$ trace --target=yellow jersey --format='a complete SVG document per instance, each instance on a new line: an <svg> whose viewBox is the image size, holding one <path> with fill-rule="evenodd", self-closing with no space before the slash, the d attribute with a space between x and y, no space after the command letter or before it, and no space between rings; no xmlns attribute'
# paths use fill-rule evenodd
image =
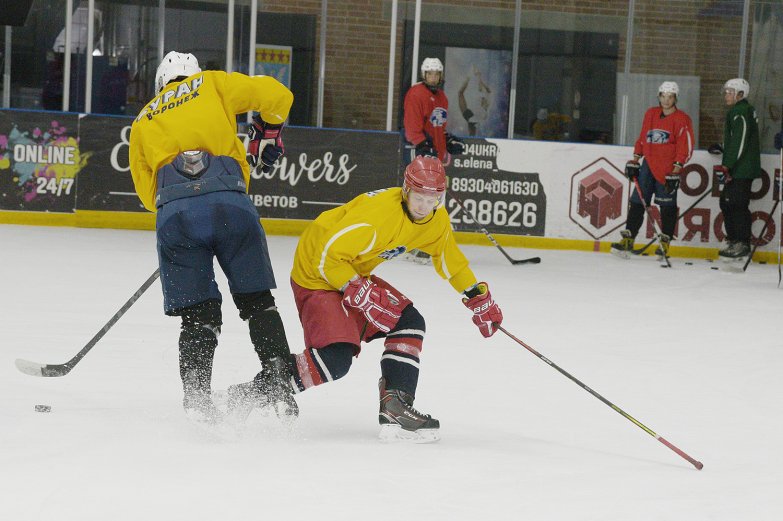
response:
<svg viewBox="0 0 783 521"><path fill-rule="evenodd" d="M236 160L242 168L245 184L249 186L250 172L243 143L237 136L236 114L257 110L265 122L278 125L287 119L293 100L292 91L270 76L249 76L239 73L226 73L222 71L201 71L179 82L171 82L139 113L131 127L129 151L131 173L137 194L146 208L154 213L158 170L173 160L179 153L190 150L203 150L215 156L228 156Z"/></svg>
<svg viewBox="0 0 783 521"><path fill-rule="evenodd" d="M448 280L454 289L460 293L478 282L466 258L456 244L448 213L444 207L438 208L432 217L413 223L402 208L402 189L398 187L366 193L339 207L324 212L306 228L299 240L295 255L291 278L300 286L310 289L333 290L342 288L356 274L366 278L379 264L411 249L419 249L431 255L434 268L441 277Z"/></svg>

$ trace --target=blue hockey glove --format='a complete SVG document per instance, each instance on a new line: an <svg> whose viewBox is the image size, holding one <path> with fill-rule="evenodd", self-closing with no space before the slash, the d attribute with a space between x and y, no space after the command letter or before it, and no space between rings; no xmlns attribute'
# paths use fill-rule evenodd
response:
<svg viewBox="0 0 783 521"><path fill-rule="evenodd" d="M674 172L667 174L665 178L665 182L664 186L666 193L670 194L674 194L677 190L679 186L680 182L680 175Z"/></svg>

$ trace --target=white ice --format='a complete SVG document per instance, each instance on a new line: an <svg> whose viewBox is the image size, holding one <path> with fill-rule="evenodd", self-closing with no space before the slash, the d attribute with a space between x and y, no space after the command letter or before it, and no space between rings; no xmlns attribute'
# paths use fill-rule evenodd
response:
<svg viewBox="0 0 783 521"><path fill-rule="evenodd" d="M301 416L290 433L269 418L252 417L246 432L208 434L187 422L182 412L177 360L178 319L164 317L159 282L146 293L67 377L34 379L15 370L14 359L64 363L88 341L156 268L153 232L2 225L0 235L0 520L232 520L253 519L590 520L673 521L781 519L782 450L780 305L783 289L777 289L777 266L752 264L744 275L712 270L706 261L673 259L673 269L661 269L652 257L623 262L607 254L508 248L513 257L542 256L542 264L511 266L494 247L465 246L476 275L487 281L503 310L507 329L651 430L705 464L701 472L640 428L503 334L483 340L455 292L428 267L401 261L386 263L378 273L410 296L428 321L416 407L441 420L442 441L433 445L381 444L376 440L380 342L366 344L347 377L299 395ZM260 367L232 301L227 297L214 377L217 389L251 378ZM269 243L279 286L276 296L294 352L302 351L302 337L287 278L297 238L271 237ZM51 414L34 412L35 404L51 404Z"/></svg>

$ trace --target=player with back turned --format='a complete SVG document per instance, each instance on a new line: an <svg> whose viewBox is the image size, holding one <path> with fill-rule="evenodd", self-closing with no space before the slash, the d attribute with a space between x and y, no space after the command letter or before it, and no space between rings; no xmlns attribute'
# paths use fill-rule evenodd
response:
<svg viewBox="0 0 783 521"><path fill-rule="evenodd" d="M418 157L405 169L403 186L362 194L342 206L324 212L306 228L298 243L291 275L291 283L305 338L305 350L292 358L292 387L298 392L341 378L349 371L353 357L359 355L361 343L383 338L384 346L381 363L379 423L383 440L410 439L421 442L438 440L439 421L413 408L419 374L419 365L425 330L424 318L409 299L389 283L371 274L377 266L415 247L432 255L434 270L463 296L463 303L473 314L473 321L485 338L494 334L503 317L486 284L478 281L456 243L447 211L442 205L446 190L446 172L437 157Z"/></svg>
<svg viewBox="0 0 783 521"><path fill-rule="evenodd" d="M263 366L250 387L240 387L243 401L253 401L257 406L273 405L279 414L296 415L298 409L288 386L287 361L290 353L283 325L270 290L276 287L265 236L255 208L247 195L250 173L248 162L268 170L284 152L281 132L294 98L291 92L274 78L216 71L202 71L194 55L169 52L156 71L155 96L144 108L132 124L130 140L130 168L137 193L146 208L156 213L156 236L165 314L182 317L179 344L179 368L184 392L183 405L189 419L216 423L222 416L211 399L212 364L222 322L222 297L215 281L213 259L218 258L241 318L248 323L251 341ZM249 156L236 134L236 115L252 110L259 111L250 129Z"/></svg>
<svg viewBox="0 0 783 521"><path fill-rule="evenodd" d="M621 231L621 240L611 245L612 254L627 258L634 246L634 240L643 223L645 210L636 186L637 181L646 205L650 205L653 195L661 213L662 233L660 244L655 253L661 258L667 256L678 218L677 195L682 170L693 154L694 139L691 118L676 106L679 88L676 82L665 81L658 88L658 106L651 107L646 111L639 136L634 146L633 159L626 164L625 174L632 181L626 229Z"/></svg>

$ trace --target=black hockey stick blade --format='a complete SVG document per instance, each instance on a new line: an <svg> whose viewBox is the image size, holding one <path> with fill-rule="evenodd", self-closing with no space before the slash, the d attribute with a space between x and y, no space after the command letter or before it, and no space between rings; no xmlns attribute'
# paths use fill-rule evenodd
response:
<svg viewBox="0 0 783 521"><path fill-rule="evenodd" d="M64 376L69 373L73 366L66 363L67 364L42 364L22 359L16 359L15 364L18 370L23 373L31 376L40 377L55 377Z"/></svg>
<svg viewBox="0 0 783 521"><path fill-rule="evenodd" d="M537 264L541 262L541 258L539 257L533 257L525 259L519 259L511 260L512 265L523 264Z"/></svg>

